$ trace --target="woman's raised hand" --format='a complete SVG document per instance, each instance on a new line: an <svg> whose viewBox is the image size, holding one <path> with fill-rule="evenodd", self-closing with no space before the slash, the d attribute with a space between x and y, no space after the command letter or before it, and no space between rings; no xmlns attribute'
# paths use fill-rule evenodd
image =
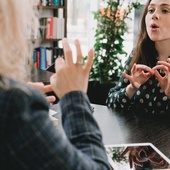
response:
<svg viewBox="0 0 170 170"><path fill-rule="evenodd" d="M79 41L77 39L75 42L76 49L77 55L77 62L75 63L73 63L73 58L71 49L67 41L67 39L63 39L62 44L63 42L64 58L66 59L64 59L60 57L56 59L55 64L55 69L56 73L55 74L51 76L50 81L54 92L56 93L59 98L63 97L66 93L68 93L72 91L81 91L86 93L87 91L89 76L90 71L92 66L93 61L94 53L93 49L90 50L88 54L87 62L85 63L83 63L83 57Z"/></svg>
<svg viewBox="0 0 170 170"><path fill-rule="evenodd" d="M153 66L154 74L157 78L157 79L159 82L161 88L170 99L170 60L168 57L167 62L165 61L158 61L157 65L154 67ZM162 71L166 74L162 75L160 74L158 70L164 70Z"/></svg>
<svg viewBox="0 0 170 170"><path fill-rule="evenodd" d="M124 72L122 73L125 78L129 80L131 84L134 89L137 89L149 79L154 73L154 71L149 67L145 65L139 64L134 64L131 70L131 75L128 75L128 74Z"/></svg>

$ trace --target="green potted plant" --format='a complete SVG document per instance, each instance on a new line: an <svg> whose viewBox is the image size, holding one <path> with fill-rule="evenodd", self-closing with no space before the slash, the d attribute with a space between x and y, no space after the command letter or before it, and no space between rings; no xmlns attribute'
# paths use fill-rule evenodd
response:
<svg viewBox="0 0 170 170"><path fill-rule="evenodd" d="M94 13L94 18L97 22L97 27L95 31L95 45L94 43L95 56L93 66L91 70L90 77L88 92L89 97L91 102L99 104L105 104L105 102L109 89L115 85L119 78L121 74L123 68L122 63L122 57L126 57L128 55L124 49L124 45L123 45L125 33L128 31L127 19L131 19L129 16L133 9L138 9L141 5L138 0L102 0L106 3L106 7L95 12ZM103 96L98 96L100 94ZM101 85L102 89L100 90Z"/></svg>

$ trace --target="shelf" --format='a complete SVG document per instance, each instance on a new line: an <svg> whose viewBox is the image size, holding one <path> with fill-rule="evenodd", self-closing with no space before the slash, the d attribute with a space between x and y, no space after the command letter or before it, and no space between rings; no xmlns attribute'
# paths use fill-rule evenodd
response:
<svg viewBox="0 0 170 170"><path fill-rule="evenodd" d="M40 6L42 5L38 6L38 10L39 8L46 9L56 9L63 8L64 10L65 6Z"/></svg>

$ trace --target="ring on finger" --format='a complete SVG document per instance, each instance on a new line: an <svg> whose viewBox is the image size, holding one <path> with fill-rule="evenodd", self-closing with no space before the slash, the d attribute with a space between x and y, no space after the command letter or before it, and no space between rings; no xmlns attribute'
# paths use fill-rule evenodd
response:
<svg viewBox="0 0 170 170"><path fill-rule="evenodd" d="M85 64L84 63L83 61L77 61L76 64L81 65Z"/></svg>

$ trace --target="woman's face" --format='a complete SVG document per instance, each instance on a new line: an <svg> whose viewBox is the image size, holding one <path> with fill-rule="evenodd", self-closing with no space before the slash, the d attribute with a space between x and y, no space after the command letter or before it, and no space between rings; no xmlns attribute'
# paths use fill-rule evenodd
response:
<svg viewBox="0 0 170 170"><path fill-rule="evenodd" d="M150 4L149 4L147 13L145 18L146 28L148 35L152 41L162 41L170 39L170 0L151 0Z"/></svg>

